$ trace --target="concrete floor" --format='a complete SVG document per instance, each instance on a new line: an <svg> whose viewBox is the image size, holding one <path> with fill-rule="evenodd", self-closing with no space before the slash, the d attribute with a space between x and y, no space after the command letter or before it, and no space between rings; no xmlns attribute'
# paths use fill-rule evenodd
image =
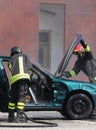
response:
<svg viewBox="0 0 96 130"><path fill-rule="evenodd" d="M59 125L56 127L41 127L45 125L44 124L40 124L29 121L26 123L18 123L20 124L14 123L9 123L7 120L7 118L8 114L6 113L0 113L0 130L16 130L20 129L21 130L21 129L26 130L24 129L28 130L26 129L30 130L28 129L40 130L44 129L45 130L60 130L58 129L63 130L96 130L96 119L79 120L68 120L61 115L60 113L51 111L52 112L45 112L47 111L41 112L33 111L35 112L28 112L26 113L28 117L35 119L39 119L39 121L49 122L51 123L55 123ZM8 126L11 125L11 127ZM28 127L29 126L31 127Z"/></svg>

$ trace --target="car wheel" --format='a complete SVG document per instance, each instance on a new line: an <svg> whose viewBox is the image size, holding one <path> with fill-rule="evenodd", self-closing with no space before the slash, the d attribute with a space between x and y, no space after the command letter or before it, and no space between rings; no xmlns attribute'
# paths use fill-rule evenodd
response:
<svg viewBox="0 0 96 130"><path fill-rule="evenodd" d="M66 109L62 109L60 112L61 115L67 118L67 114L65 110Z"/></svg>
<svg viewBox="0 0 96 130"><path fill-rule="evenodd" d="M87 118L92 114L93 110L93 105L91 100L87 95L80 93L72 95L68 98L68 99L66 103L66 110L68 118L73 119L86 119Z"/></svg>

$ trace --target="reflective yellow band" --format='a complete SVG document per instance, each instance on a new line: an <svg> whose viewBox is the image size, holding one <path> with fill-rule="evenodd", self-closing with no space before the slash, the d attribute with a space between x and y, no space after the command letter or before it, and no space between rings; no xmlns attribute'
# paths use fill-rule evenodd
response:
<svg viewBox="0 0 96 130"><path fill-rule="evenodd" d="M22 102L18 102L17 104L17 108L23 110L24 108L24 103Z"/></svg>
<svg viewBox="0 0 96 130"><path fill-rule="evenodd" d="M23 74L24 72L23 61L23 57L19 57L19 70L20 74Z"/></svg>
<svg viewBox="0 0 96 130"><path fill-rule="evenodd" d="M13 103L9 102L8 107L9 109L14 110L15 108L15 103Z"/></svg>
<svg viewBox="0 0 96 130"><path fill-rule="evenodd" d="M90 52L90 48L88 44L87 47L85 49L86 52Z"/></svg>
<svg viewBox="0 0 96 130"><path fill-rule="evenodd" d="M18 61L19 59L18 64L19 62L19 74L17 74L13 76L12 75L10 71L10 84L12 84L20 79L29 79L30 81L30 75L26 73L24 73L23 59L23 57L19 57Z"/></svg>
<svg viewBox="0 0 96 130"><path fill-rule="evenodd" d="M12 66L11 64L8 64L9 69L11 70Z"/></svg>
<svg viewBox="0 0 96 130"><path fill-rule="evenodd" d="M72 77L76 76L76 74L74 70L71 70L70 73Z"/></svg>
<svg viewBox="0 0 96 130"><path fill-rule="evenodd" d="M25 74L25 73L21 75L22 74L18 74L14 76L11 75L11 72L10 74L10 84L12 84L20 79L29 79L30 81L30 75L29 74Z"/></svg>
<svg viewBox="0 0 96 130"><path fill-rule="evenodd" d="M18 102L17 105L23 105L24 107L24 103L22 102Z"/></svg>
<svg viewBox="0 0 96 130"><path fill-rule="evenodd" d="M8 106L8 109L14 110L15 108L16 107L12 107Z"/></svg>

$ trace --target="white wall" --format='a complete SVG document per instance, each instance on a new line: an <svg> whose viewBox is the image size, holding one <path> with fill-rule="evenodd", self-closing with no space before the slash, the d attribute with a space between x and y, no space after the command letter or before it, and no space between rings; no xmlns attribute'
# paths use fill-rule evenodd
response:
<svg viewBox="0 0 96 130"><path fill-rule="evenodd" d="M45 12L40 11L40 19L39 23L40 23L39 29L42 30L47 30L51 31L51 45L50 43L51 47L50 45L51 49L50 47L51 51L51 72L54 73L55 73L58 66L63 56L64 50L64 6L62 5L57 5L49 4L45 5L46 4L40 6L40 8L44 10L48 10L57 13L55 14L51 14L51 12L49 12L49 13L45 11Z"/></svg>

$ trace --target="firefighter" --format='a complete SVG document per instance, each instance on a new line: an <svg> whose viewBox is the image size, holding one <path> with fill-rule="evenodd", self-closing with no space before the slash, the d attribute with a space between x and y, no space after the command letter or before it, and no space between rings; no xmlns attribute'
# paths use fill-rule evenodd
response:
<svg viewBox="0 0 96 130"><path fill-rule="evenodd" d="M21 122L27 122L26 116L24 116L24 109L25 93L27 89L28 91L28 87L30 83L30 71L32 67L32 64L27 55L23 54L20 48L18 47L12 47L11 50L11 58L8 64L8 65L10 72L10 80L11 88L10 97L10 101L8 105L9 114L8 115L8 121L10 122L14 122L14 121L18 123ZM15 119L14 112L16 109L17 113L17 115Z"/></svg>
<svg viewBox="0 0 96 130"><path fill-rule="evenodd" d="M96 83L96 61L93 57L92 53L88 44L83 40L81 40L80 44L78 44L74 50L73 55L74 53L77 57L77 60L74 65L73 69L69 71L65 71L62 76L66 77L67 78L73 77L77 75L80 71L83 71L88 77L90 82L92 83Z"/></svg>

